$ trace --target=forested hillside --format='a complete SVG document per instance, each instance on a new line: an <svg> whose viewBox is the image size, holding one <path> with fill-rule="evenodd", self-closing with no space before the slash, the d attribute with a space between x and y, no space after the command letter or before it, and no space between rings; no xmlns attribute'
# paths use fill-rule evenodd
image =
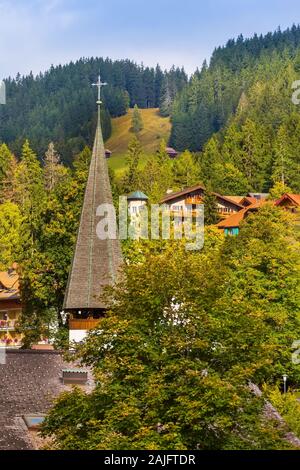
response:
<svg viewBox="0 0 300 470"><path fill-rule="evenodd" d="M296 192L300 191L299 167L300 161L300 108L292 103L292 83L300 77L300 27L293 26L285 32L277 31L273 34L244 40L242 36L235 40L229 41L225 47L216 49L212 57L210 65L204 64L201 71L197 71L191 78L189 83L177 97L173 107L171 144L180 150L188 148L194 151L204 150L200 157L203 181L210 182L216 190L237 193L242 193L248 190L267 191L274 182L282 179Z"/></svg>
<svg viewBox="0 0 300 470"><path fill-rule="evenodd" d="M64 163L70 164L85 145L92 145L96 115L95 103L96 91L90 84L95 81L100 68L102 79L109 83L103 90L102 128L105 140L111 136L112 128L111 117L123 117L131 106L136 105L140 108L158 108L162 117L171 116L172 128L169 144L179 150L187 149L197 153L197 162L201 181L221 193L243 194L248 191L267 191L278 181L284 182L293 192L300 192L299 163L300 107L292 103L292 83L300 78L300 26L294 26L284 32L278 31L262 36L245 39L241 36L214 51L209 65L205 62L201 70L197 70L189 80L183 69L176 68L163 72L159 66L154 69L126 60L114 61L100 58L82 59L64 66L53 67L48 71L36 77L32 75L7 79L7 106L0 106L0 138L19 158L23 142L27 138L40 159L44 155L49 143L53 141Z"/></svg>
<svg viewBox="0 0 300 470"><path fill-rule="evenodd" d="M75 155L87 144L91 145L95 128L96 108L95 104L96 92L91 85L96 79L100 69L102 79L108 82L108 86L104 87L103 92L104 107L102 113L102 122L104 138L108 138L111 133L111 122L110 118L124 115L129 107L133 107L136 103L141 108L147 108L162 107L162 114L168 114L176 94L180 91L187 82L187 77L184 70L173 68L169 71L163 72L158 65L156 69L142 66L128 60L113 61L109 59L93 58L79 60L63 66L53 67L48 71L35 77L31 74L25 77L18 76L14 79L10 78L6 79L7 93L7 105L0 107L0 141L7 143L16 154L20 155L23 142L27 137L38 155L43 155L50 141L54 141L65 163L70 163Z"/></svg>

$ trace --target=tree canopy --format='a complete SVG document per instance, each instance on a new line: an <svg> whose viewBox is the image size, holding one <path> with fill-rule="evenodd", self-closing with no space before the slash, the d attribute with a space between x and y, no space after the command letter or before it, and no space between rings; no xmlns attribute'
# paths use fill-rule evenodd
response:
<svg viewBox="0 0 300 470"><path fill-rule="evenodd" d="M300 335L299 304L300 269L297 243L289 217L280 209L267 205L255 216L250 216L243 225L239 237L223 239L209 227L206 232L206 245L201 252L186 252L184 242L174 242L158 251L153 241L153 249L146 250L144 261L127 265L124 282L107 293L112 308L76 353L83 363L92 367L96 381L95 390L88 395L78 389L62 395L45 421L43 434L52 436L54 448L63 449L251 449L286 448L290 446L282 438L283 430L263 416L263 400L253 395L249 388L250 381L259 386L278 383L284 370L295 385L299 380L299 369L291 362L291 344Z"/></svg>

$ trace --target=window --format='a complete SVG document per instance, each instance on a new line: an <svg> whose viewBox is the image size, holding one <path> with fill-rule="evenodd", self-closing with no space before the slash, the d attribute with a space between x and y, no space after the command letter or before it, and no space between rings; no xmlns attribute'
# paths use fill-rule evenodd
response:
<svg viewBox="0 0 300 470"><path fill-rule="evenodd" d="M7 320L8 318L8 312L6 311L0 311L0 320Z"/></svg>
<svg viewBox="0 0 300 470"><path fill-rule="evenodd" d="M237 227L233 227L235 228L226 228L225 231L225 235L235 236L239 234L239 228Z"/></svg>
<svg viewBox="0 0 300 470"><path fill-rule="evenodd" d="M23 418L25 422L28 429L30 430L38 428L43 422L44 420L44 415L25 415Z"/></svg>

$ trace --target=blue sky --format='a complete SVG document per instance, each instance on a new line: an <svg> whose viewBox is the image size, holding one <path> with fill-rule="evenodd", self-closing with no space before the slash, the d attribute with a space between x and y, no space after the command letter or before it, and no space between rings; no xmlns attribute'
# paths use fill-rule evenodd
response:
<svg viewBox="0 0 300 470"><path fill-rule="evenodd" d="M51 64L65 63L81 57L100 56L116 58L127 58L153 66L158 62L164 68L172 65L183 66L190 73L200 66L205 58L209 59L214 47L225 43L229 39L241 33L245 36L273 31L280 25L282 29L300 21L300 4L298 0L148 0L0 0L0 77L13 76L19 71L24 74L31 70L35 73L46 70Z"/></svg>

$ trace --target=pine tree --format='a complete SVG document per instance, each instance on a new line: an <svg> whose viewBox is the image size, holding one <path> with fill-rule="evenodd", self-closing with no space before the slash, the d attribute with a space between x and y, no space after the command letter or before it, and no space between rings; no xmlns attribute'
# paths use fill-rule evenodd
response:
<svg viewBox="0 0 300 470"><path fill-rule="evenodd" d="M205 225L213 225L217 224L220 220L219 213L218 215L217 203L215 195L208 189L205 194L203 198L204 210L204 214L205 218L204 221Z"/></svg>
<svg viewBox="0 0 300 470"><path fill-rule="evenodd" d="M157 157L160 162L163 163L167 161L169 161L169 157L166 150L167 145L165 140L163 138L160 142L159 148L157 152Z"/></svg>
<svg viewBox="0 0 300 470"><path fill-rule="evenodd" d="M172 161L164 156L160 151L159 154L154 155L150 158L148 160L146 164L139 172L139 187L142 188L149 198L150 202L155 204L160 202L167 190L171 188L173 183ZM161 146L164 144L162 142Z"/></svg>
<svg viewBox="0 0 300 470"><path fill-rule="evenodd" d="M64 169L60 162L60 157L55 148L53 142L50 142L46 153L44 159L44 172L45 186L47 191L52 191L62 175Z"/></svg>
<svg viewBox="0 0 300 470"><path fill-rule="evenodd" d="M174 183L178 189L182 189L193 185L199 183L200 177L200 168L198 164L194 159L190 151L185 151L178 157L174 163L173 171L174 175Z"/></svg>
<svg viewBox="0 0 300 470"><path fill-rule="evenodd" d="M270 189L269 194L269 199L272 200L278 200L282 196L287 193L292 193L292 190L282 182L280 181L279 181L274 184L274 186Z"/></svg>
<svg viewBox="0 0 300 470"><path fill-rule="evenodd" d="M137 104L135 104L132 117L132 131L136 134L138 134L143 128L143 122L141 114Z"/></svg>
<svg viewBox="0 0 300 470"><path fill-rule="evenodd" d="M295 57L294 62L294 69L298 74L300 71L300 51L298 50Z"/></svg>
<svg viewBox="0 0 300 470"><path fill-rule="evenodd" d="M158 108L159 108L162 89L163 79L164 79L164 75L159 65L156 66L155 75L155 107Z"/></svg>
<svg viewBox="0 0 300 470"><path fill-rule="evenodd" d="M43 181L43 172L36 155L31 148L28 140L26 140L22 149L22 157L20 162L17 167L16 174L16 200L18 203L22 214L25 218L25 222L27 227L32 245L36 238L38 230L40 229L41 223L41 213L44 207L45 199L45 193Z"/></svg>
<svg viewBox="0 0 300 470"><path fill-rule="evenodd" d="M272 170L272 178L274 182L280 181L284 184L286 184L292 188L293 192L300 192L300 146L299 142L300 122L300 116L296 114L292 114L284 124L282 124L278 130L274 145L275 155Z"/></svg>
<svg viewBox="0 0 300 470"><path fill-rule="evenodd" d="M22 236L22 231L21 227L23 220L19 209L17 205L11 202L7 202L0 204L0 270L6 270L12 266L14 262L18 262L22 246L21 242Z"/></svg>
<svg viewBox="0 0 300 470"><path fill-rule="evenodd" d="M244 195L250 190L250 186L248 181L245 175L236 166L231 163L217 163L212 166L213 177L210 182L215 191L221 194L236 195Z"/></svg>
<svg viewBox="0 0 300 470"><path fill-rule="evenodd" d="M155 73L153 68L148 67L144 70L143 75L143 85L145 90L146 104L146 108L153 108L155 104Z"/></svg>
<svg viewBox="0 0 300 470"><path fill-rule="evenodd" d="M170 116L172 110L172 106L173 102L171 93L169 80L167 76L164 80L162 88L161 96L160 101L160 115L164 117L166 117Z"/></svg>
<svg viewBox="0 0 300 470"><path fill-rule="evenodd" d="M126 158L127 168L121 184L124 193L128 193L137 189L138 179L138 168L140 160L142 156L142 148L140 142L135 135L129 142L127 154Z"/></svg>
<svg viewBox="0 0 300 470"><path fill-rule="evenodd" d="M222 160L220 152L219 143L216 137L214 135L207 143L203 151L200 155L199 158L201 170L201 176L202 174L203 181L206 185L213 181L213 179L215 176L214 169L214 165L221 164Z"/></svg>
<svg viewBox="0 0 300 470"><path fill-rule="evenodd" d="M14 197L15 184L15 180L16 160L14 156L10 151L6 144L2 144L0 147L0 202L8 201L12 201Z"/></svg>

